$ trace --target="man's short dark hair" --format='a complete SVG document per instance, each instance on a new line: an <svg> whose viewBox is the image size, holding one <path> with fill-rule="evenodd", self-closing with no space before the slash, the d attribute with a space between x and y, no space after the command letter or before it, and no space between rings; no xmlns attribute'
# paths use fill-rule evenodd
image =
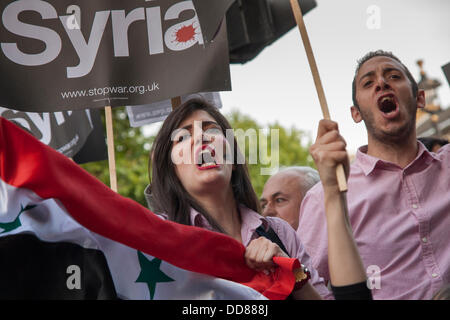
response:
<svg viewBox="0 0 450 320"><path fill-rule="evenodd" d="M367 61L374 57L383 56L391 58L396 61L400 63L405 70L407 78L410 80L412 87L412 91L415 98L418 91L418 85L416 81L412 75L409 70L401 61L401 60L394 55L390 52L385 51L381 50L375 50L377 51L372 51L363 56L362 58L357 61L357 65L354 76L352 84L352 93L353 105L359 109L359 106L356 99L356 77L362 65Z"/></svg>

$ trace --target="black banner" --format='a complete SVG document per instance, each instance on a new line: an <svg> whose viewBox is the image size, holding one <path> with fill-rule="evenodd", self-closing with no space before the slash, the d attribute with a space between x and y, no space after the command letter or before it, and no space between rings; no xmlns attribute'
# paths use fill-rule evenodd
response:
<svg viewBox="0 0 450 320"><path fill-rule="evenodd" d="M48 145L54 149L67 156L72 157L80 151L93 130L93 124L91 118L90 111L86 110L66 111L50 113L44 113L24 112L0 107L0 116L1 116L15 123L29 132L43 143Z"/></svg>
<svg viewBox="0 0 450 320"><path fill-rule="evenodd" d="M137 0L78 0L75 5L73 0L16 0L0 0L1 25L0 23L0 105L21 111L42 112L79 109L108 106L142 105L194 92L231 90L226 26L223 17L227 8L232 1L207 0L155 0L151 1ZM197 7L204 17L207 10L214 19L206 19L201 29L196 11ZM203 29L208 37L203 37Z"/></svg>
<svg viewBox="0 0 450 320"><path fill-rule="evenodd" d="M73 157L74 161L79 164L104 160L108 159L107 149L104 132L105 132L101 119L100 110L94 109L90 109L91 118L93 126L93 129L86 141L82 147Z"/></svg>

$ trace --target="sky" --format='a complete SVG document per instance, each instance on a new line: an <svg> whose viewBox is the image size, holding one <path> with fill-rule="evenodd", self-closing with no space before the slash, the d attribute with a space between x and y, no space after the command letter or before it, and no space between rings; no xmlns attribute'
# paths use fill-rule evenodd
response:
<svg viewBox="0 0 450 320"><path fill-rule="evenodd" d="M351 85L357 60L370 51L380 49L391 51L406 65L414 76L419 80L419 69L416 63L418 59L424 59L424 68L429 77L438 79L442 84L438 91L442 108L450 107L450 89L441 67L450 62L450 0L316 0L317 7L305 15L304 19L319 72L332 119L338 122L341 134L347 140L347 149L350 154L355 154L358 147L367 143L367 134L363 123L355 124L350 116L351 96ZM315 139L318 123L322 116L320 105L299 31L296 27L265 49L255 58L245 64L234 64L230 65L232 91L220 93L223 106L221 111L225 114L236 109L252 117L263 127L276 121L284 127L295 127L306 132L311 138ZM379 21L373 10L374 6L379 13Z"/></svg>

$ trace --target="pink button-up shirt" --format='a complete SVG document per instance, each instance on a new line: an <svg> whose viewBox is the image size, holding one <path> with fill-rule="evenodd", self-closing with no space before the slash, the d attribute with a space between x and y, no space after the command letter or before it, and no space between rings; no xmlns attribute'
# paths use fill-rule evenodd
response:
<svg viewBox="0 0 450 320"><path fill-rule="evenodd" d="M355 161L351 166L347 196L350 221L358 248L367 272L374 299L430 299L445 283L450 283L450 145L441 148L438 153L429 153L420 142L417 157L404 170L397 165L366 155L367 147L362 147L358 150ZM312 259L313 265L325 279L329 280L327 253L327 236L322 184L318 184L308 193L303 201L300 211L299 227L297 232Z"/></svg>
<svg viewBox="0 0 450 320"><path fill-rule="evenodd" d="M290 257L296 258L310 270L311 274L311 283L322 297L330 297L331 294L325 285L324 279L320 277L317 271L312 266L311 260L295 231L288 223L281 219L276 217L264 217L250 209L242 205L239 208L242 221L241 234L243 245L246 246L254 239L258 238L259 236L256 232L257 228L262 225L267 232L270 225L270 227L274 230L287 250ZM200 213L193 209L191 209L191 225L208 229L214 231L208 222Z"/></svg>

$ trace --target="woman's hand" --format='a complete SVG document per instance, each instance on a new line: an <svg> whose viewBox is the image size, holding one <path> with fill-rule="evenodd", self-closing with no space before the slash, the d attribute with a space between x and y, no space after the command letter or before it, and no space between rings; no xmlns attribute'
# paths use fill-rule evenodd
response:
<svg viewBox="0 0 450 320"><path fill-rule="evenodd" d="M259 237L259 238L252 240L246 248L245 257L246 264L251 268L257 271L261 271L267 274L275 270L276 266L272 259L276 256L281 257L288 257L288 255L275 243L264 237Z"/></svg>
<svg viewBox="0 0 450 320"><path fill-rule="evenodd" d="M275 271L276 266L272 259L275 257L290 257L276 244L264 237L259 237L259 238L252 240L246 248L245 257L246 262L249 267L258 271L268 274ZM308 281L301 289L293 292L294 299L320 300L322 298Z"/></svg>
<svg viewBox="0 0 450 320"><path fill-rule="evenodd" d="M348 177L349 169L349 161L346 149L346 143L342 136L339 134L337 122L329 120L321 120L319 124L317 136L315 143L310 148L310 152L317 166L321 180L325 190L329 189L331 190L338 189L338 185L336 173L336 168L338 164L343 164L346 177Z"/></svg>

